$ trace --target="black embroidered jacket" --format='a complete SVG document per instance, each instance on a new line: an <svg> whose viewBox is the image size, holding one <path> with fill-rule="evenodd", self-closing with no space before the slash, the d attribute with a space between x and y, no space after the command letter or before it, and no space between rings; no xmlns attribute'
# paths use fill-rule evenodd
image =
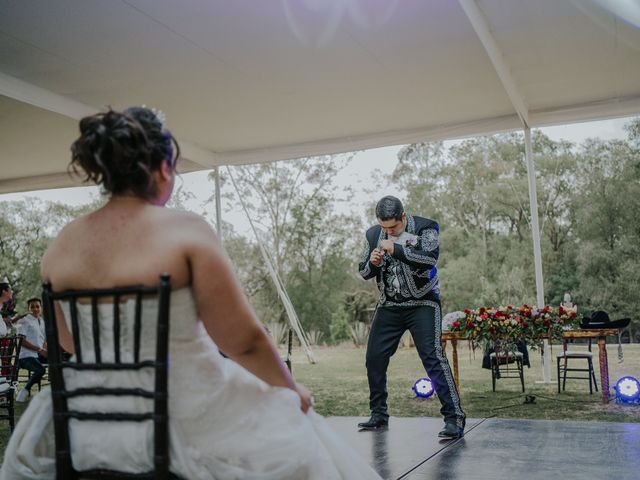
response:
<svg viewBox="0 0 640 480"><path fill-rule="evenodd" d="M425 218L407 214L405 231L415 237L402 243L394 243L394 251L392 256L385 252L383 262L379 268L369 262L371 252L379 245L380 241L389 239L378 224L370 228L366 231L366 240L359 265L359 273L365 280L375 277L380 293L379 306L411 306L426 305L435 300L439 299L439 282L436 265L439 253L439 227L436 221Z"/></svg>

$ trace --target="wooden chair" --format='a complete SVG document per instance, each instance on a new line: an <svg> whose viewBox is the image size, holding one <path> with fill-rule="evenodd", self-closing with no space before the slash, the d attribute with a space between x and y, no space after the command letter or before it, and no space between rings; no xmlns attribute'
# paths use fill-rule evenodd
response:
<svg viewBox="0 0 640 480"><path fill-rule="evenodd" d="M18 362L22 341L22 337L18 336L12 336L10 337L0 338L0 378L4 381L0 385L0 409L6 410L6 413L0 415L0 420L5 420L9 421L10 429L12 433L15 426L15 392L18 381L18 375L19 369Z"/></svg>
<svg viewBox="0 0 640 480"><path fill-rule="evenodd" d="M525 392L523 361L524 355L519 351L505 350L500 348L498 343L493 352L489 354L492 379L492 388L495 393L496 389L496 380L506 378L519 378L521 382L522 392Z"/></svg>
<svg viewBox="0 0 640 480"><path fill-rule="evenodd" d="M164 479L177 478L169 473L168 402L168 358L169 312L171 288L169 275L161 275L159 287L129 287L106 289L53 292L50 284L43 285L43 300L49 356L49 375L51 383L55 440L57 478L69 480L81 479ZM74 468L70 440L69 424L71 419L78 421L133 422L152 421L154 426L153 445L153 471L133 474L110 469L99 469L78 471ZM64 372L69 370L93 372L139 371L150 368L154 370L155 389L151 391L140 388L112 388L104 387L67 389ZM133 413L124 411L106 413L71 410L69 398L115 396L140 397L153 400L150 411ZM156 347L154 360L140 359L143 299L156 295L158 304ZM135 317L133 323L133 361L125 361L121 358L120 331L120 302L122 298L135 300ZM63 361L55 315L54 305L55 301L68 302L70 314L69 322L73 337L75 356ZM113 362L102 361L98 304L106 299L113 304L113 346ZM91 304L91 338L81 342L77 303L80 299ZM94 358L87 362L83 356L82 345L92 341L94 355L86 355Z"/></svg>
<svg viewBox="0 0 640 480"><path fill-rule="evenodd" d="M561 376L562 378L562 392L566 387L566 379L571 379L588 380L590 393L593 394L593 388L598 391L597 383L593 366L593 354L591 350L591 338L588 341L588 351L567 351L567 341L563 341L563 351L557 354L557 379L558 393L561 393ZM582 361L586 360L587 363L586 368L581 368L569 367L569 360L578 361ZM586 372L588 376L568 376L567 372Z"/></svg>

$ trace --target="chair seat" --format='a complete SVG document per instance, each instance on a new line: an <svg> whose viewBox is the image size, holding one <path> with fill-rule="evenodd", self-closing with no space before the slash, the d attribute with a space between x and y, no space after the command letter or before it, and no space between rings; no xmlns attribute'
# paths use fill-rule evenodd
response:
<svg viewBox="0 0 640 480"><path fill-rule="evenodd" d="M524 356L522 352L504 351L499 351L498 353L494 352L490 353L489 355L491 366L492 384L492 388L495 393L496 389L496 380L503 378L520 378L523 393L525 391L523 365L523 360ZM509 365L515 365L515 367L509 367Z"/></svg>
<svg viewBox="0 0 640 480"><path fill-rule="evenodd" d="M523 353L519 352L501 352L496 355L496 353L494 352L490 354L490 358L496 358L497 355L500 358L521 358L523 357Z"/></svg>
<svg viewBox="0 0 640 480"><path fill-rule="evenodd" d="M590 394L593 394L593 388L598 391L597 383L593 366L593 353L590 351L564 351L557 354L558 394L566 389L566 379L588 380ZM573 365L569 366L569 360L587 360L586 368L577 368ZM573 374L583 372L588 376L568 376L569 371ZM561 379L562 381L562 389L561 386ZM571 364L576 363L572 361Z"/></svg>
<svg viewBox="0 0 640 480"><path fill-rule="evenodd" d="M561 358L565 357L580 358L591 358L593 357L593 353L591 352L575 351L568 351L564 352L557 353L557 357Z"/></svg>

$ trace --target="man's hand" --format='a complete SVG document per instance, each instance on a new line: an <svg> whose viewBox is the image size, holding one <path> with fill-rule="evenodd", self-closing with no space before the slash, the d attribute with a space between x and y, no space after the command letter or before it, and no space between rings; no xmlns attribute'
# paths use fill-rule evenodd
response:
<svg viewBox="0 0 640 480"><path fill-rule="evenodd" d="M380 247L382 250L390 255L393 255L394 249L394 242L390 240L381 240L380 243Z"/></svg>
<svg viewBox="0 0 640 480"><path fill-rule="evenodd" d="M42 348L38 350L39 355L41 355L43 357L48 358L48 350L44 348Z"/></svg>
<svg viewBox="0 0 640 480"><path fill-rule="evenodd" d="M369 259L370 263L377 267L381 265L383 261L383 251L379 248L377 248L372 251Z"/></svg>

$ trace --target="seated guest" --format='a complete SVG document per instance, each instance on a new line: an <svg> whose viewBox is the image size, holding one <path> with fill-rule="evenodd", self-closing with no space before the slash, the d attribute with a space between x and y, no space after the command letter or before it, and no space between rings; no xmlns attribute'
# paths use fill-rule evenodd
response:
<svg viewBox="0 0 640 480"><path fill-rule="evenodd" d="M0 283L0 309L4 312L8 312L8 309L6 307L11 301L13 298L13 292L8 280L5 276Z"/></svg>
<svg viewBox="0 0 640 480"><path fill-rule="evenodd" d="M0 337L3 337L11 333L11 327L12 323L9 311L13 297L13 292L8 280L5 276L0 283L0 310L2 313L2 322L0 322Z"/></svg>
<svg viewBox="0 0 640 480"><path fill-rule="evenodd" d="M134 285L158 285L160 272L171 275L170 329L169 416L171 471L184 480L255 479L375 480L381 478L312 409L310 392L296 384L247 300L210 226L199 215L163 208L172 193L180 148L159 117L147 108L133 107L122 112L110 111L81 119L80 136L73 145L71 167L81 170L111 195L103 207L69 223L52 243L42 259L42 280L51 283L54 291ZM77 469L112 468L134 472L147 469L152 463L152 448L145 448L152 429L119 422L102 422L98 428L80 424L71 426L73 462ZM31 401L11 437L4 456L0 479L54 479L55 471L51 397L43 392ZM73 354L74 342L67 323L69 303L58 303L56 319L62 347ZM68 382L78 382L79 374L84 373L82 386L116 378L108 372L69 372ZM78 308L81 332L90 329L91 308ZM122 379L117 385L131 389L146 378L142 374ZM142 335L142 351L155 351L152 335ZM92 346L90 341L81 351L91 356ZM101 304L106 316L114 306ZM123 344L122 351L133 348ZM129 315L121 320L132 322Z"/></svg>
<svg viewBox="0 0 640 480"><path fill-rule="evenodd" d="M19 367L30 371L31 375L24 388L20 391L16 397L16 402L21 403L27 401L31 393L31 387L40 382L46 370L43 364L42 359L46 360L47 353L45 339L44 322L40 315L41 311L41 300L37 298L28 299L27 305L30 313L24 316L18 323L18 334L23 337L19 358Z"/></svg>
<svg viewBox="0 0 640 480"><path fill-rule="evenodd" d="M0 323L0 337L4 337L8 335L11 331L11 324L12 326L11 318L8 313L3 311L2 314L2 320Z"/></svg>

